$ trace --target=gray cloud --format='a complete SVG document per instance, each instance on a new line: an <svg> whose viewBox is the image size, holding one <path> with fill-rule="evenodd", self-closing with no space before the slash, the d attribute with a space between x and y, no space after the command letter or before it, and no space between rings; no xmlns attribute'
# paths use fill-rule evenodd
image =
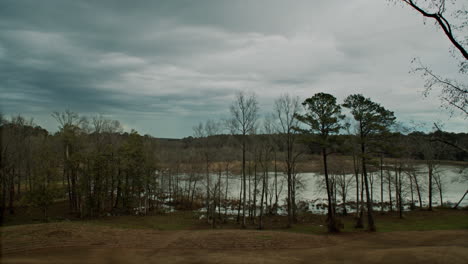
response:
<svg viewBox="0 0 468 264"><path fill-rule="evenodd" d="M408 74L411 58L419 56L436 71L447 76L461 78L456 74L457 62L448 54L449 44L444 35L429 25L423 25L421 18L410 9L389 5L385 0L321 1L171 1L132 2L126 1L19 1L7 0L0 3L0 86L2 111L7 114L21 113L35 117L39 123L49 129L55 128L50 112L68 108L84 114L102 113L144 133L165 137L180 137L190 135L192 125L209 118L220 118L229 114L228 108L237 90L256 91L263 113L270 111L275 98L285 93L296 95L303 99L321 91L333 93L341 100L348 94L360 92L372 98L395 112L401 121L445 121L447 130L466 131L466 121L459 117L448 118L448 113L440 110L436 95L425 99L421 95L423 80L418 76Z"/></svg>

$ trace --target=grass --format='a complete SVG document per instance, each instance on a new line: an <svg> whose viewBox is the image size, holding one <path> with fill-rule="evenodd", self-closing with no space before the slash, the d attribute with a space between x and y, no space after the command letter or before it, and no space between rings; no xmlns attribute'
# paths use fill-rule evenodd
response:
<svg viewBox="0 0 468 264"><path fill-rule="evenodd" d="M16 206L14 215L10 215L7 209L5 216L3 224L4 226L26 224L33 224L42 223L46 222L42 211L39 208L22 206ZM56 222L66 220L77 220L76 216L70 215L69 210L68 202L66 201L55 202L49 209L48 212L48 222Z"/></svg>
<svg viewBox="0 0 468 264"><path fill-rule="evenodd" d="M379 216L376 218L378 231L384 232L399 231L416 231L437 230L460 229L468 229L468 211L457 211L449 209L437 209L434 211L419 211L409 212L405 214L403 219L401 219L397 216L389 217L385 217Z"/></svg>
<svg viewBox="0 0 468 264"><path fill-rule="evenodd" d="M405 212L403 219L400 219L397 213L387 213L385 214L375 213L375 220L378 233L379 232L408 231L448 230L464 229L468 229L468 210L437 209L433 211L419 211ZM327 229L326 224L323 219L322 224L298 223L291 228L285 230L292 232L314 234L327 234ZM353 216L339 217L344 225L342 232L359 232L366 231L366 229L354 229L355 220ZM365 214L364 219L364 223L366 224L367 219Z"/></svg>
<svg viewBox="0 0 468 264"><path fill-rule="evenodd" d="M325 234L327 233L327 229L325 223L322 225L312 225L303 223L301 224L297 224L288 229L284 229L284 231L292 232L296 233L315 234Z"/></svg>
<svg viewBox="0 0 468 264"><path fill-rule="evenodd" d="M177 230L189 230L193 229L204 230L208 230L212 227L204 220L199 220L199 213L188 211L180 211L172 213L143 216L113 216L84 220L80 220L63 212L68 212L68 207L66 202L60 202L51 207L49 212L50 222L58 222L66 219L75 222L92 225L101 226L107 226L119 228L132 229ZM382 214L379 212L375 212L375 220L378 232L407 231L442 230L455 229L468 229L468 210L457 210L437 208L433 211L426 211L418 210L409 212L405 212L403 220L399 218L397 213L388 213ZM320 215L305 214L300 216L299 223L295 224L290 228L285 228L287 221L287 217L281 216L265 217L264 222L265 230L272 230L311 234L327 234L326 224L325 222L326 216ZM40 210L32 208L23 208L19 207L16 214L12 216L7 215L6 220L3 225L14 225L40 223L44 222ZM342 232L362 232L366 229L354 229L355 218L352 215L344 217L338 217L344 225ZM240 229L239 224L232 220L226 223L217 228L226 229ZM248 229L256 229L258 225L250 224L248 220ZM364 222L366 222L366 216L364 216Z"/></svg>

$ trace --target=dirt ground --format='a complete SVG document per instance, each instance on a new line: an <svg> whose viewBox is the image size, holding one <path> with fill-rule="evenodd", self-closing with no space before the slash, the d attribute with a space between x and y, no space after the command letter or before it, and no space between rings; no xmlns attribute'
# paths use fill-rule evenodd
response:
<svg viewBox="0 0 468 264"><path fill-rule="evenodd" d="M56 223L1 227L1 263L137 263L400 263L468 263L468 230L395 232L379 233L345 233L337 235L310 235L285 232L242 230L205 230L159 231L143 229L121 229L109 227L64 222Z"/></svg>

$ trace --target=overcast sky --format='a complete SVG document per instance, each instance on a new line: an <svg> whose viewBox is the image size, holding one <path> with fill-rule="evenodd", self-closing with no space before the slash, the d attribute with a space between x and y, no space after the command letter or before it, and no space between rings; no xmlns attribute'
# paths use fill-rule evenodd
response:
<svg viewBox="0 0 468 264"><path fill-rule="evenodd" d="M120 120L126 130L133 128L141 133L161 137L178 138L193 135L192 127L201 121L229 117L229 106L239 90L256 92L259 101L262 115L271 111L274 99L286 93L297 96L302 100L318 92L326 92L335 95L341 103L348 94L361 93L394 112L399 121L407 123L411 121L431 123L435 121L444 122L447 130L457 132L468 132L467 120L460 116L451 117L440 105L436 92L426 99L422 95L424 80L418 75L409 73L412 58L418 57L440 75L459 78L466 83L466 77L457 77L457 61L449 54L450 42L429 20L425 25L423 18L412 9L383 0L268 1L201 1L86 1L44 0L40 1L2 0L0 4L0 76L1 110L5 115L19 114L34 118L35 122L53 132L58 127L50 112L68 109L84 115L102 114L107 118Z"/></svg>

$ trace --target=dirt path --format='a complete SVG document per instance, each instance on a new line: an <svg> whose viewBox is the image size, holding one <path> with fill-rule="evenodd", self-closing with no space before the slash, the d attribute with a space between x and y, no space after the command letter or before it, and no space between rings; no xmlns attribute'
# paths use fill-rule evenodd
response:
<svg viewBox="0 0 468 264"><path fill-rule="evenodd" d="M332 236L295 234L286 232L227 230L167 231L120 229L82 224L65 223L5 227L1 229L2 254L1 263L468 263L468 230L381 233L371 234L366 233L344 234Z"/></svg>

